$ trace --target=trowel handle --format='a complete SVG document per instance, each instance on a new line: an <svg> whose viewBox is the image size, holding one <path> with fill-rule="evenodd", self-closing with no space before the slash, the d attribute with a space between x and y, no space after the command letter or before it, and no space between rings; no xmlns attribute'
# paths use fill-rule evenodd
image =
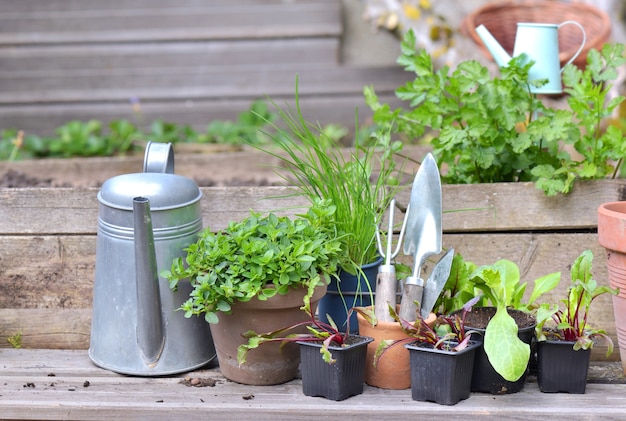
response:
<svg viewBox="0 0 626 421"><path fill-rule="evenodd" d="M391 305L395 308L396 302L397 283L395 269L394 265L380 265L376 281L375 306L375 314L377 321L388 322L392 322L394 321L389 312L388 306Z"/></svg>
<svg viewBox="0 0 626 421"><path fill-rule="evenodd" d="M411 322L415 321L417 317L417 313L419 310L419 305L415 303L421 303L424 289L424 281L420 278L408 277L404 285L400 306L399 317L404 320Z"/></svg>

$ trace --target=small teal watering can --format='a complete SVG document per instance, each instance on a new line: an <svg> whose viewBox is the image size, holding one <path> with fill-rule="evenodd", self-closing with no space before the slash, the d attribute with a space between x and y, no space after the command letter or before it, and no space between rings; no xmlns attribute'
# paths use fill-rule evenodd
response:
<svg viewBox="0 0 626 421"><path fill-rule="evenodd" d="M580 54L586 42L586 34L584 28L576 21L566 21L560 24L532 23L517 23L517 31L514 45L513 58L524 53L531 60L535 62L529 72L528 80L548 79L548 83L541 87L530 87L531 93L544 94L558 94L562 93L561 73L563 69L560 66L558 40L558 30L562 27L569 24L577 26L582 31L582 42L578 50L566 64L571 63ZM477 33L499 66L506 66L512 58L496 40L483 24L476 28Z"/></svg>

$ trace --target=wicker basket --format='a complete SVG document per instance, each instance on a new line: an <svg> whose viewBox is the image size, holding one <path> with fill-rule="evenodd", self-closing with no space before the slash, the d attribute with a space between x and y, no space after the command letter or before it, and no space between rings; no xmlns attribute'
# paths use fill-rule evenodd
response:
<svg viewBox="0 0 626 421"><path fill-rule="evenodd" d="M587 38L586 43L580 54L573 63L580 67L585 67L588 50L593 48L600 50L610 36L611 26L609 17L596 7L587 4L556 1L513 1L507 2L490 3L476 10L465 18L461 27L461 32L472 39L488 58L492 58L474 28L483 24L510 55L513 51L518 22L545 23L553 23L558 24L568 20L575 20L584 27ZM580 46L582 39L581 31L574 25L566 25L559 30L559 56L562 67L574 55Z"/></svg>

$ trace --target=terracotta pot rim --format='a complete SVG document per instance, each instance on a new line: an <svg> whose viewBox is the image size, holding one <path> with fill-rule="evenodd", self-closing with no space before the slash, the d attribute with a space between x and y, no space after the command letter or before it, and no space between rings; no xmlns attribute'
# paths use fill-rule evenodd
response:
<svg viewBox="0 0 626 421"><path fill-rule="evenodd" d="M437 315L432 312L428 315L430 316L425 320L428 325L432 327L437 318ZM399 324L398 323L394 321L392 322L378 321L376 325L373 326L389 327L392 326ZM357 318L365 322L366 321L365 319L360 313L356 312L357 316ZM368 306L367 309L373 309L373 306ZM413 323L416 321L412 321L409 323Z"/></svg>
<svg viewBox="0 0 626 421"><path fill-rule="evenodd" d="M598 208L597 213L598 218L597 223L598 242L606 249L622 253L626 253L625 230L624 230L626 219L626 201L615 201L601 204Z"/></svg>
<svg viewBox="0 0 626 421"><path fill-rule="evenodd" d="M612 202L608 202L601 204L598 208L598 213L611 217L618 218L626 218L626 201L614 201Z"/></svg>
<svg viewBox="0 0 626 421"><path fill-rule="evenodd" d="M253 309L271 309L289 307L299 307L303 305L303 299L308 287L302 286L290 288L290 289L288 294L278 294L266 300L260 300L256 297L248 301L235 301L232 305L232 307L237 309L237 311ZM314 293L311 298L311 302L317 302L326 294L327 286L325 285L321 285L316 288Z"/></svg>

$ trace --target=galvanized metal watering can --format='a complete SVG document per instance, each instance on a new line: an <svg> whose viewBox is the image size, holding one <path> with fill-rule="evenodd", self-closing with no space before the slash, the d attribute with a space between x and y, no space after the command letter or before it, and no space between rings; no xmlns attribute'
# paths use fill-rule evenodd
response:
<svg viewBox="0 0 626 421"><path fill-rule="evenodd" d="M174 174L174 158L171 144L148 143L144 159L144 172L117 176L106 181L98 194L99 208L92 323L89 356L96 365L115 372L132 375L157 376L186 372L204 365L213 359L216 355L208 324L201 318L185 318L183 312L177 310L190 294L190 283L180 283L177 293L171 291L166 280L159 277L159 271L170 268L173 259L184 255L183 248L196 241L198 233L202 230L202 218L200 206L201 192L193 180Z"/></svg>
<svg viewBox="0 0 626 421"><path fill-rule="evenodd" d="M562 69L560 65L558 39L558 30L562 27L569 24L577 26L582 31L582 42L578 50L566 64L571 63L580 54L586 42L586 34L584 28L576 21L566 21L560 24L528 23L517 23L517 29L514 46L513 57L517 57L523 53L531 60L535 62L529 71L528 80L548 79L548 83L540 88L530 86L531 93L548 94L558 94L562 93L561 73ZM480 25L475 30L499 66L506 66L511 59L511 57L487 29L484 25Z"/></svg>

